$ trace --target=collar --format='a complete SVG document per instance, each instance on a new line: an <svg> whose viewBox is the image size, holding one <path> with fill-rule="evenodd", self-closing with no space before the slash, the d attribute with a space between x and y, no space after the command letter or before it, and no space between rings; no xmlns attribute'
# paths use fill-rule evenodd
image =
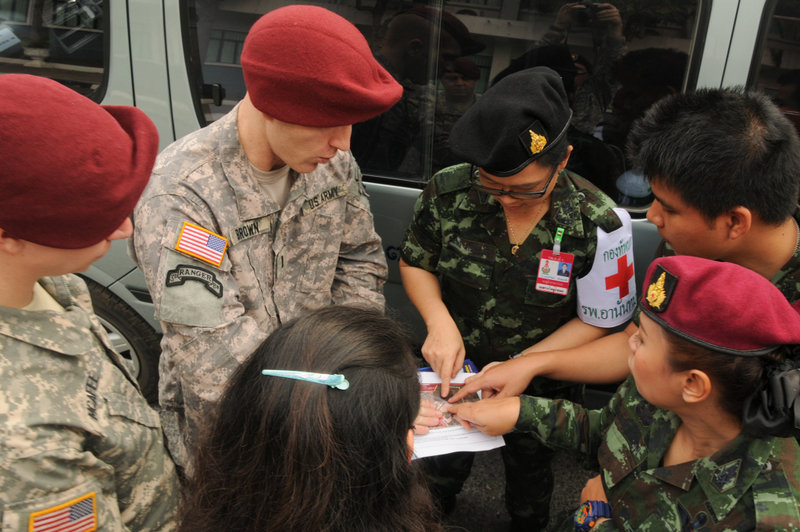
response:
<svg viewBox="0 0 800 532"><path fill-rule="evenodd" d="M90 351L94 345L94 335L86 335L86 330L94 330L95 323L90 319L90 315L77 298L73 296L70 275L40 279L39 283L65 310L64 312L48 311L28 311L0 306L0 334L43 349L57 352L65 355L76 356ZM53 331L43 335L41 331Z"/></svg>
<svg viewBox="0 0 800 532"><path fill-rule="evenodd" d="M283 209L264 194L252 172L251 166L238 138L238 109L239 103L230 112L208 127L216 127L215 135L218 139L219 164L236 198L236 204L240 221L256 219L280 212L282 219L287 219L297 214L301 209L305 201L318 195L347 180L349 176L348 155L341 152L325 166L319 166L312 172L305 174L290 170L289 175L291 185L286 204Z"/></svg>
<svg viewBox="0 0 800 532"><path fill-rule="evenodd" d="M723 519L734 509L741 498L750 491L758 477L765 468L775 442L773 438L760 439L745 434L741 434L728 445L711 456L702 458L685 464L658 468L652 471L653 477L688 492L695 480L704 493L707 507L712 510L717 520Z"/></svg>
<svg viewBox="0 0 800 532"><path fill-rule="evenodd" d="M795 294L787 294L780 283L788 277L791 284L791 278L797 276L800 271L800 248L797 248L789 260L773 277L770 281L780 289L786 295L790 302L794 302ZM792 216L800 226L800 206L799 205Z"/></svg>

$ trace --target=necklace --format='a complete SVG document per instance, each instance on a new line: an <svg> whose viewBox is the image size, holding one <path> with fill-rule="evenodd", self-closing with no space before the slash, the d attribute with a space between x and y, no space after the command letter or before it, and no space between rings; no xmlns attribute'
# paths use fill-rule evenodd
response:
<svg viewBox="0 0 800 532"><path fill-rule="evenodd" d="M511 251L512 255L516 255L521 245L522 245L529 234L540 220L540 213L545 203L543 203L537 210L533 217L534 221L526 230L523 234L522 240L518 241L512 226L511 220L507 218L507 226L511 239ZM800 238L800 229L798 232L798 238Z"/></svg>
<svg viewBox="0 0 800 532"><path fill-rule="evenodd" d="M796 241L794 251L794 253L797 253L798 249L800 249L800 225L794 217L792 217L796 230Z"/></svg>

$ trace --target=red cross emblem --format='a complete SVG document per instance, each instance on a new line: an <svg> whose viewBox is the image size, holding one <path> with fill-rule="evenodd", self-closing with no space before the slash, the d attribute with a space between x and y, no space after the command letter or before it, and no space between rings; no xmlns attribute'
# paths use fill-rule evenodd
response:
<svg viewBox="0 0 800 532"><path fill-rule="evenodd" d="M610 290L619 287L619 299L626 297L629 293L629 285L628 281L633 277L634 273L633 265L627 263L627 254L617 259L618 272L605 278L605 284L606 290Z"/></svg>

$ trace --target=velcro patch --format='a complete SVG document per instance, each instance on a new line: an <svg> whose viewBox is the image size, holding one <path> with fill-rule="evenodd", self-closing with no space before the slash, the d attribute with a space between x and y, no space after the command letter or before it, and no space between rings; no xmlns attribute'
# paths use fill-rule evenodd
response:
<svg viewBox="0 0 800 532"><path fill-rule="evenodd" d="M190 222L186 221L183 224L179 237L174 249L211 264L218 267L222 264L224 254L228 244L228 240L222 236Z"/></svg>
<svg viewBox="0 0 800 532"><path fill-rule="evenodd" d="M91 492L62 504L35 512L30 514L28 532L88 532L97 530L97 516L96 493Z"/></svg>
<svg viewBox="0 0 800 532"><path fill-rule="evenodd" d="M265 216L260 218L248 221L235 227L229 233L230 245L235 245L242 241L264 233L270 232L271 228L270 216Z"/></svg>
<svg viewBox="0 0 800 532"><path fill-rule="evenodd" d="M305 201L302 210L304 213L313 210L330 201L346 195L347 193L347 184L342 183L325 190Z"/></svg>
<svg viewBox="0 0 800 532"><path fill-rule="evenodd" d="M165 285L168 287L183 285L186 281L196 281L201 283L213 294L218 298L222 298L222 284L219 282L214 273L203 268L183 264L179 264L176 268L167 272Z"/></svg>

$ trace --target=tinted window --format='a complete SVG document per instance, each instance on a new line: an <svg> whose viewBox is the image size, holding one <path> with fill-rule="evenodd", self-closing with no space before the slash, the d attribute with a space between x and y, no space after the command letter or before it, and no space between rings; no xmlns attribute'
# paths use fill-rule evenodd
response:
<svg viewBox="0 0 800 532"><path fill-rule="evenodd" d="M781 108L786 116L793 122L796 128L800 131L800 4L793 0L781 0L777 2L771 18L766 22L761 54L757 59L758 67L755 87L769 94Z"/></svg>
<svg viewBox="0 0 800 532"><path fill-rule="evenodd" d="M325 6L351 21L364 33L376 56L405 88L404 98L386 114L354 127L352 149L366 177L421 185L438 169L461 161L449 150L449 132L455 122L496 80L516 70L544 64L560 72L575 112L570 136L575 149L569 166L594 182L623 204L645 207L649 202L649 188L643 178L630 170L624 152L625 137L631 122L655 101L684 87L698 0L677 0L666 3L622 1L613 3L563 2L548 0L498 0L445 2L442 9L434 5L346 0ZM188 5L187 33L198 68L197 96L204 121L213 120L231 108L244 94L239 57L242 42L250 25L262 14L243 11L241 2L207 1Z"/></svg>
<svg viewBox="0 0 800 532"><path fill-rule="evenodd" d="M44 76L58 81L98 101L102 98L105 60L104 26L106 18L104 0L0 0L0 73L24 73Z"/></svg>

